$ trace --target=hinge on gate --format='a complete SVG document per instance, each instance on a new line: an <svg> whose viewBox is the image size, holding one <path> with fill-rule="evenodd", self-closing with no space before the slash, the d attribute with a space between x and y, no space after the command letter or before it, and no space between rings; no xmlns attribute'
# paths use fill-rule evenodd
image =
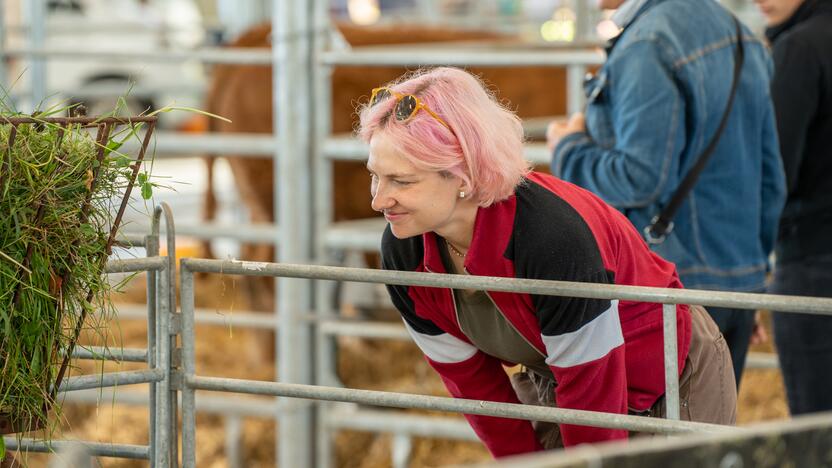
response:
<svg viewBox="0 0 832 468"><path fill-rule="evenodd" d="M170 386L171 390L181 391L185 388L184 381L184 374L180 371L176 370L172 370L170 374Z"/></svg>
<svg viewBox="0 0 832 468"><path fill-rule="evenodd" d="M180 335L182 330L182 321L180 313L174 313L170 314L169 321L169 335Z"/></svg>
<svg viewBox="0 0 832 468"><path fill-rule="evenodd" d="M170 361L171 367L179 369L182 367L183 357L182 359L183 352L182 348L177 347L171 350Z"/></svg>

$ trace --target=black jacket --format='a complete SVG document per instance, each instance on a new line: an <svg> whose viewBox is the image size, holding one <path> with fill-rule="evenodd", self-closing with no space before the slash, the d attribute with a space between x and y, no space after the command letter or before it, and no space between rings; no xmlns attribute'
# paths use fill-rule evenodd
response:
<svg viewBox="0 0 832 468"><path fill-rule="evenodd" d="M766 34L772 44L775 68L772 84L772 96L777 116L781 150L787 179L788 197L781 221L777 249L778 261L785 262L826 254L832 254L832 0L805 0L792 17L780 25L767 29Z"/></svg>

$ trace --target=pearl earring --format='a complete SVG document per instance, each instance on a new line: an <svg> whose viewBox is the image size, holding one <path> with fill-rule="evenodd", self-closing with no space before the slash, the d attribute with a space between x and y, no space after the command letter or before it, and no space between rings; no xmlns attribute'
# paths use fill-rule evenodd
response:
<svg viewBox="0 0 832 468"><path fill-rule="evenodd" d="M464 191L460 191L459 194L459 198L465 198L465 193Z"/></svg>

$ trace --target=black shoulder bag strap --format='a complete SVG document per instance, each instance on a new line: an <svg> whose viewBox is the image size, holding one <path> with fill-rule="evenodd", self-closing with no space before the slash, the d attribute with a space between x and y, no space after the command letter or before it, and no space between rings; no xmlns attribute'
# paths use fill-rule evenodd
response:
<svg viewBox="0 0 832 468"><path fill-rule="evenodd" d="M737 18L732 16L736 29L737 43L735 55L733 78L729 97L719 125L710 142L698 157L697 161L680 184L670 201L661 212L652 219L650 224L644 228L646 241L650 244L660 244L673 229L674 225L672 220L684 200L693 188L713 153L726 126L735 97L741 71L744 61L744 50L741 27Z"/></svg>

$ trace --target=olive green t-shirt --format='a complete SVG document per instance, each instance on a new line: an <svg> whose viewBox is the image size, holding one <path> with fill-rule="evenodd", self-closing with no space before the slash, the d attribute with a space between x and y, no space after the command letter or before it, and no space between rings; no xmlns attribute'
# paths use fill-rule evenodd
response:
<svg viewBox="0 0 832 468"><path fill-rule="evenodd" d="M504 361L520 364L535 371L539 375L551 378L553 373L545 362L545 356L530 344L503 315L485 291L478 290L474 291L453 289L453 294L458 322L461 330L478 349L492 356ZM457 273L446 249L443 244L440 249L443 264L449 273Z"/></svg>

